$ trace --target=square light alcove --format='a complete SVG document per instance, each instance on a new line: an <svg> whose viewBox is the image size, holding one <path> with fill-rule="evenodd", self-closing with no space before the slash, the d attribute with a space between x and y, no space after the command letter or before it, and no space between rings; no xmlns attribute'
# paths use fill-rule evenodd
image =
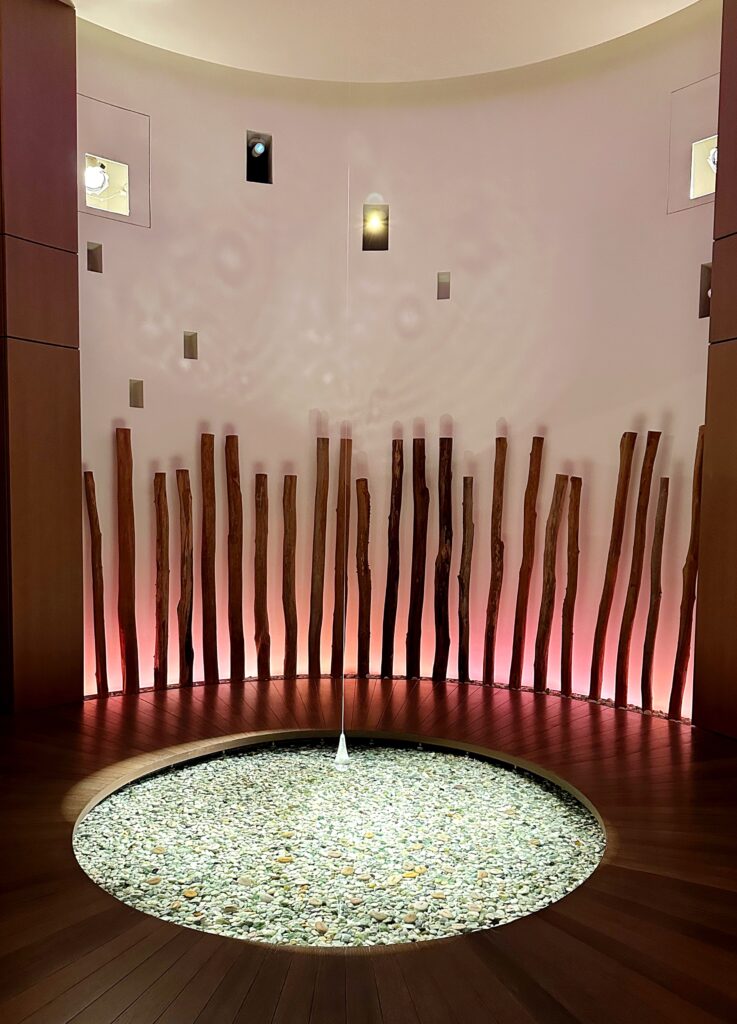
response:
<svg viewBox="0 0 737 1024"><path fill-rule="evenodd" d="M720 76L716 74L675 91L671 95L670 146L668 172L668 213L675 213L714 201L715 173L709 162L710 157L715 164L716 137L718 113L719 83Z"/></svg>
<svg viewBox="0 0 737 1024"><path fill-rule="evenodd" d="M78 116L78 208L81 213L143 227L151 227L150 195L150 120L148 115L127 109L84 95L79 95L77 104Z"/></svg>
<svg viewBox="0 0 737 1024"><path fill-rule="evenodd" d="M127 217L130 215L129 185L129 168L128 164L103 156L85 153L85 202L87 207Z"/></svg>

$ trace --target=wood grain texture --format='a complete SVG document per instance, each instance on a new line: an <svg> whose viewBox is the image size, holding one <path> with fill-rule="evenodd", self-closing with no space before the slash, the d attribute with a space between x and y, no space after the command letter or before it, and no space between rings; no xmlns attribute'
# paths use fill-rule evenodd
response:
<svg viewBox="0 0 737 1024"><path fill-rule="evenodd" d="M170 576L169 549L170 530L166 478L166 472L157 472L154 476L154 496L156 531L155 547L156 557L155 606L154 689L165 689L168 684L169 599Z"/></svg>
<svg viewBox="0 0 737 1024"><path fill-rule="evenodd" d="M225 456L228 511L228 619L230 650L230 681L241 681L245 675L245 645L243 619L243 506L240 474L239 439L237 435L227 435L225 439Z"/></svg>
<svg viewBox="0 0 737 1024"><path fill-rule="evenodd" d="M296 599L296 544L297 530L296 499L297 475L287 474L284 476L283 495L282 601L285 626L284 672L285 678L294 678L297 673L298 630L298 621Z"/></svg>
<svg viewBox="0 0 737 1024"><path fill-rule="evenodd" d="M439 442L438 501L439 530L438 551L435 563L434 594L435 640L435 652L432 675L433 681L439 682L445 680L447 676L450 641L449 606L449 588L453 530L452 519L452 437L440 437Z"/></svg>
<svg viewBox="0 0 737 1024"><path fill-rule="evenodd" d="M652 543L650 565L650 590L648 612L643 650L641 680L641 706L644 711L652 710L652 684L654 657L662 594L662 559L669 486L669 478L661 478L660 483Z"/></svg>
<svg viewBox="0 0 737 1024"><path fill-rule="evenodd" d="M537 517L536 508L539 486L544 438L536 435L532 441L527 482L524 499L522 555L519 574L512 643L512 652L509 679L509 686L514 689L519 689L522 684L524 661L527 617L531 579L534 565L536 521Z"/></svg>
<svg viewBox="0 0 737 1024"><path fill-rule="evenodd" d="M679 617L679 628L668 714L671 719L680 719L682 712L682 706L691 648L691 642L698 570L704 440L704 427L700 426L698 436L692 482L691 525L688 549L682 572L683 585Z"/></svg>
<svg viewBox="0 0 737 1024"><path fill-rule="evenodd" d="M491 559L490 579L486 613L483 664L483 682L490 684L495 681L495 657L497 628L503 577L504 559L504 544L502 538L503 501L507 450L507 437L496 437L493 480L491 523Z"/></svg>
<svg viewBox="0 0 737 1024"><path fill-rule="evenodd" d="M567 567L566 590L563 603L562 614L561 659L561 693L565 696L570 696L572 692L573 652L575 608L578 585L579 557L580 553L579 541L580 508L582 485L582 478L572 475L570 482L567 528Z"/></svg>
<svg viewBox="0 0 737 1024"><path fill-rule="evenodd" d="M555 604L556 586L556 571L558 536L568 479L566 475L556 474L552 499L547 521L543 557L543 574L541 600L535 646L534 675L534 691L543 693L547 686L547 678L549 650Z"/></svg>
<svg viewBox="0 0 737 1024"><path fill-rule="evenodd" d="M463 476L463 503L462 507L463 519L462 546L458 578L459 588L458 620L459 624L458 680L466 683L469 679L470 617L470 597L472 560L474 537L473 504L473 476Z"/></svg>
<svg viewBox="0 0 737 1024"><path fill-rule="evenodd" d="M176 476L179 501L180 523L180 593L177 609L179 662L179 685L184 687L193 685L193 670L194 656L192 623L194 579L193 568L193 546L192 495L189 470L177 469Z"/></svg>
<svg viewBox="0 0 737 1024"><path fill-rule="evenodd" d="M328 492L329 480L329 437L317 437L316 442L316 478L313 523L310 604L310 613L308 631L308 671L311 678L319 678L321 674L321 641L323 617Z"/></svg>
<svg viewBox="0 0 737 1024"><path fill-rule="evenodd" d="M135 523L132 474L133 470L131 432L129 428L116 428L117 503L118 539L118 619L120 640L123 693L137 693L140 687L136 613L135 568Z"/></svg>
<svg viewBox="0 0 737 1024"><path fill-rule="evenodd" d="M358 597L357 677L368 678L370 670L370 637L372 585L369 558L370 496L367 478L358 478L356 482L357 513L356 560L357 569Z"/></svg>
<svg viewBox="0 0 737 1024"><path fill-rule="evenodd" d="M348 579L348 550L350 523L352 438L345 438L340 439L338 484L337 491L336 526L334 576L334 604L332 634L331 678L340 678L344 670L344 665Z"/></svg>
<svg viewBox="0 0 737 1024"><path fill-rule="evenodd" d="M402 439L393 439L392 446L391 485L387 537L387 574L382 629L381 678L392 678L394 671L394 651L400 570L400 530L404 460Z"/></svg>
<svg viewBox="0 0 737 1024"><path fill-rule="evenodd" d="M269 680L271 676L270 658L271 644L268 610L268 517L269 513L268 496L268 478L266 473L257 473L255 477L255 543L254 566L254 621L258 679L262 681Z"/></svg>
<svg viewBox="0 0 737 1024"><path fill-rule="evenodd" d="M579 888L553 905L508 925L408 947L306 950L268 946L181 928L131 909L97 887L77 866L72 847L73 822L88 799L125 776L133 754L141 771L155 766L161 747L215 740L223 734L288 729L338 732L340 695L331 682L292 681L178 689L87 701L73 708L16 717L2 738L6 769L0 788L0 857L4 888L0 911L0 1018L4 1024L155 1024L453 1024L699 1024L737 1020L734 865L737 859L737 742L651 717L559 697L470 685L358 681L355 691L374 695L351 706L350 733L376 736L377 729L474 745L532 762L586 794L615 836L601 865ZM299 697L310 686L310 705Z"/></svg>
<svg viewBox="0 0 737 1024"><path fill-rule="evenodd" d="M425 468L426 455L424 438L413 438L413 536L410 590L406 644L406 679L420 678L422 620L424 601L429 501L429 490L426 483Z"/></svg>
<svg viewBox="0 0 737 1024"><path fill-rule="evenodd" d="M204 677L206 684L219 682L216 587L216 504L214 449L214 434L204 432L201 437L202 530L201 535L201 587L202 609L202 634Z"/></svg>
<svg viewBox="0 0 737 1024"><path fill-rule="evenodd" d="M661 433L657 431L648 431L639 484L633 538L633 548L628 586L623 611L617 655L615 682L615 706L626 707L628 702L629 664L631 641L641 584L644 561L649 503L654 465Z"/></svg>
<svg viewBox="0 0 737 1024"><path fill-rule="evenodd" d="M95 654L95 672L97 692L98 696L106 696L109 692L107 668L106 634L104 604L104 582L102 552L102 537L97 506L94 476L91 471L84 471L84 484L90 536L91 584Z"/></svg>
<svg viewBox="0 0 737 1024"><path fill-rule="evenodd" d="M604 578L593 642L589 697L593 700L601 700L607 629L613 601L617 577L626 517L627 503L634 450L637 434L629 431L623 434L620 443L620 458L612 521L611 533Z"/></svg>

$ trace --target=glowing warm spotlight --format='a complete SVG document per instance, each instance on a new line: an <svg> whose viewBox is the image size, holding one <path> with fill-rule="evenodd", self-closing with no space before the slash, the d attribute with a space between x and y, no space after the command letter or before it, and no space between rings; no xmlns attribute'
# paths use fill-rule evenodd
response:
<svg viewBox="0 0 737 1024"><path fill-rule="evenodd" d="M364 204L363 213L363 249L384 250L388 249L389 221L389 208L387 204Z"/></svg>

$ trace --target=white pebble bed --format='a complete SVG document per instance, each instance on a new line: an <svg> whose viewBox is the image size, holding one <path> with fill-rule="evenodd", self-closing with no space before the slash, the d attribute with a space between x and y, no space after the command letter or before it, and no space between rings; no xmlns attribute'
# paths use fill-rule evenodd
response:
<svg viewBox="0 0 737 1024"><path fill-rule="evenodd" d="M101 802L78 824L73 842L77 860L90 877L112 895L142 911L181 925L237 938L281 944L347 946L416 942L504 924L555 902L582 883L599 864L606 840L597 819L568 792L536 776L475 757L415 748L351 743L349 769L341 773L333 767L334 746L306 743L249 750L171 769L128 786Z"/></svg>

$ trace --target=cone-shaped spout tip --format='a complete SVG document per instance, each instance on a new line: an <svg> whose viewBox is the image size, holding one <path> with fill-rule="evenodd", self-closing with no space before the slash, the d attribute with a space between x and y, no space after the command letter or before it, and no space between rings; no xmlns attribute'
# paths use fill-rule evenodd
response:
<svg viewBox="0 0 737 1024"><path fill-rule="evenodd" d="M341 733L337 752L334 763L335 768L341 771L345 771L348 767L350 761L347 746L345 734Z"/></svg>

